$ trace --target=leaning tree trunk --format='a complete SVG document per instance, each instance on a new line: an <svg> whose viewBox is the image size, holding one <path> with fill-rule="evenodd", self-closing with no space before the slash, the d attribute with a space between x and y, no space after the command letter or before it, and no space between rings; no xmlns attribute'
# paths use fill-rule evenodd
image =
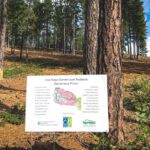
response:
<svg viewBox="0 0 150 150"><path fill-rule="evenodd" d="M109 132L108 136L110 139L114 144L118 144L122 143L124 139L123 128L123 111L122 96L121 73L121 53L122 55L121 48L121 1L119 0L100 0L100 13L99 34L99 43L98 56L97 73L100 74L107 74L108 76L108 91L109 103Z"/></svg>
<svg viewBox="0 0 150 150"><path fill-rule="evenodd" d="M0 27L0 80L3 79L3 67L4 53L5 41L6 31L6 27L7 23L6 25L7 21L7 0L2 0L2 8L1 19L0 24L1 22Z"/></svg>
<svg viewBox="0 0 150 150"><path fill-rule="evenodd" d="M96 64L97 53L98 37L97 32L98 34L99 15L99 0L87 0L86 3L86 10L85 27L85 40L84 57L85 63L84 70L84 74L96 74Z"/></svg>

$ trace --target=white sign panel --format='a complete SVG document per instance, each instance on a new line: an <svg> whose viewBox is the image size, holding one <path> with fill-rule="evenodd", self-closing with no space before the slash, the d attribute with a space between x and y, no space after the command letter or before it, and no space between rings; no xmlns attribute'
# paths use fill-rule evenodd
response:
<svg viewBox="0 0 150 150"><path fill-rule="evenodd" d="M108 107L107 84L107 75L63 75L61 76L29 76L27 79L27 84L26 107L26 115L25 130L28 132L88 132L108 132L109 128L108 117Z"/></svg>

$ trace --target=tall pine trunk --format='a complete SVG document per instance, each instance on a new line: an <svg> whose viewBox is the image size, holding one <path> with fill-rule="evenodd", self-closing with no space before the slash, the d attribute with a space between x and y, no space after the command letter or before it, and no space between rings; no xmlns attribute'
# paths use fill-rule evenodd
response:
<svg viewBox="0 0 150 150"><path fill-rule="evenodd" d="M137 41L137 59L139 59L140 50L139 41Z"/></svg>
<svg viewBox="0 0 150 150"><path fill-rule="evenodd" d="M99 15L99 0L87 0L86 5L86 10L85 27L85 44L84 57L85 63L86 61L84 68L84 74L96 74L96 68L97 60L96 62L97 54L98 37L98 33Z"/></svg>
<svg viewBox="0 0 150 150"><path fill-rule="evenodd" d="M134 58L136 57L136 42L134 38L133 44L133 48Z"/></svg>
<svg viewBox="0 0 150 150"><path fill-rule="evenodd" d="M100 0L100 13L99 34L99 43L98 56L97 73L100 74L107 74L108 76L108 82L109 112L109 132L108 136L113 143L116 144L120 144L122 143L124 139L123 128L123 110L122 95L121 72L121 56L122 52L121 51L121 1L119 0Z"/></svg>
<svg viewBox="0 0 150 150"><path fill-rule="evenodd" d="M130 59L132 59L132 40L131 33L132 35L131 30L131 26L129 22L129 42L130 46L129 44L130 50Z"/></svg>
<svg viewBox="0 0 150 150"><path fill-rule="evenodd" d="M64 2L64 9L63 7L64 11L64 21L63 19L64 23L64 28L63 31L64 29L63 33L64 31L63 40L63 52L65 55L66 51L66 0Z"/></svg>
<svg viewBox="0 0 150 150"><path fill-rule="evenodd" d="M29 53L29 49L30 43L29 38L30 38L28 34L26 44L26 56L25 59L27 63L28 61Z"/></svg>
<svg viewBox="0 0 150 150"><path fill-rule="evenodd" d="M128 56L130 56L130 50L131 52L130 48L129 35L127 35L127 40L128 52Z"/></svg>
<svg viewBox="0 0 150 150"><path fill-rule="evenodd" d="M49 23L47 18L46 23L46 50L49 50L49 31L48 27Z"/></svg>
<svg viewBox="0 0 150 150"><path fill-rule="evenodd" d="M66 22L64 18L64 45L63 52L65 55L66 51Z"/></svg>
<svg viewBox="0 0 150 150"><path fill-rule="evenodd" d="M2 8L1 19L0 24L1 22L0 27L0 80L3 79L3 65L4 55L5 41L6 32L7 18L7 0L2 0L1 4L2 2Z"/></svg>
<svg viewBox="0 0 150 150"><path fill-rule="evenodd" d="M76 12L74 10L73 19L73 33L72 46L72 54L75 55L75 44L76 30Z"/></svg>
<svg viewBox="0 0 150 150"><path fill-rule="evenodd" d="M22 59L23 50L24 38L24 33L22 33L21 38L20 53L20 59Z"/></svg>

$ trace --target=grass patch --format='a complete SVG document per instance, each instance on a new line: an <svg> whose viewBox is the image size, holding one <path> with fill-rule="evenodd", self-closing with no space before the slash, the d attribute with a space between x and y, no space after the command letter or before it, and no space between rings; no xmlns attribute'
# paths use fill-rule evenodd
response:
<svg viewBox="0 0 150 150"><path fill-rule="evenodd" d="M17 105L15 105L11 107L9 111L1 112L0 113L0 118L3 120L0 122L0 126L4 126L6 124L4 123L16 124L14 125L19 125L23 123L24 123L25 113L25 107L23 106Z"/></svg>
<svg viewBox="0 0 150 150"><path fill-rule="evenodd" d="M35 75L40 74L41 70L39 66L40 65L36 65L31 63L22 63L18 65L17 64L15 65L11 65L7 66L7 64L4 68L4 78L11 78L21 74L31 74Z"/></svg>
<svg viewBox="0 0 150 150"><path fill-rule="evenodd" d="M9 123L13 124L18 125L24 122L24 119L21 115L17 114L12 114L9 112L1 112L0 114L0 118L3 118L2 122L4 126L4 123Z"/></svg>
<svg viewBox="0 0 150 150"><path fill-rule="evenodd" d="M41 73L41 69L39 65L37 64L29 63L26 63L22 64L22 69L23 67L26 71L26 73L31 73L35 75L40 74Z"/></svg>
<svg viewBox="0 0 150 150"><path fill-rule="evenodd" d="M21 68L20 68L12 67L14 68L10 68L4 69L4 78L10 78L15 76L19 74L22 74L26 72L25 69Z"/></svg>

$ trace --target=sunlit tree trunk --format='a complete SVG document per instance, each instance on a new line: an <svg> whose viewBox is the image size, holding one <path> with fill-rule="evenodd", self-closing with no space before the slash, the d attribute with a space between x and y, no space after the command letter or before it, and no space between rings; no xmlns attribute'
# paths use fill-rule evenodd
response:
<svg viewBox="0 0 150 150"><path fill-rule="evenodd" d="M97 73L100 74L107 74L108 76L108 92L109 102L108 100L109 106L109 132L108 136L113 143L116 144L120 144L122 143L124 139L123 128L123 109L122 98L121 71L121 1L119 0L100 0L100 13L99 34L99 41L98 56Z"/></svg>
<svg viewBox="0 0 150 150"><path fill-rule="evenodd" d="M2 2L2 8L1 19L0 24L1 22L0 27L0 80L3 79L3 65L4 55L5 41L6 32L7 18L7 0L2 0L1 4Z"/></svg>
<svg viewBox="0 0 150 150"><path fill-rule="evenodd" d="M63 50L64 55L66 52L66 0L64 2L64 9L63 7L64 11L63 9L64 13L64 34L63 39L64 37L63 43L63 47L64 45Z"/></svg>
<svg viewBox="0 0 150 150"><path fill-rule="evenodd" d="M129 56L130 54L130 59L132 59L132 40L131 33L132 35L131 30L131 26L129 22L129 43L130 51L128 52L130 52Z"/></svg>
<svg viewBox="0 0 150 150"><path fill-rule="evenodd" d="M136 56L136 42L134 38L133 45L133 49L134 59Z"/></svg>
<svg viewBox="0 0 150 150"><path fill-rule="evenodd" d="M99 15L99 0L86 0L86 10L85 27L85 40L84 57L85 62L84 69L84 74L96 74L96 69L97 59L96 61L97 55L98 37L98 33Z"/></svg>
<svg viewBox="0 0 150 150"><path fill-rule="evenodd" d="M72 54L75 55L75 44L76 30L76 18L75 20L76 16L75 12L74 10L73 19L73 33L72 46Z"/></svg>

